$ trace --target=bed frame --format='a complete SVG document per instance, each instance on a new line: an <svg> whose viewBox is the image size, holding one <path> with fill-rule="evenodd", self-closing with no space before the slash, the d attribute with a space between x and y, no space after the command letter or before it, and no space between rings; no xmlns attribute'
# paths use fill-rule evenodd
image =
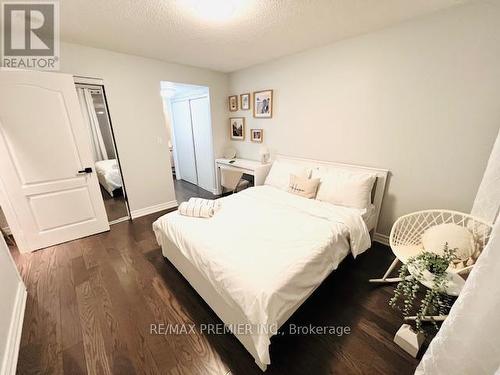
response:
<svg viewBox="0 0 500 375"><path fill-rule="evenodd" d="M251 324L246 318L241 309L237 306L229 303L222 297L205 277L182 253L170 240L164 233L161 233L158 239L162 248L163 256L171 262L195 290L225 324L229 326L240 324ZM277 155L275 160L286 160L295 162L311 168L322 166L333 166L337 168L358 172L367 172L372 174L376 174L377 178L372 195L374 204L376 208L376 214L375 229L379 216L386 183L388 174L388 170L332 162L295 158L281 155ZM262 363L258 357L256 349L249 335L239 334L233 334L254 358L256 363L263 372L267 369L267 364ZM315 290L314 288L310 294L301 299L291 311L278 322L278 328L282 326Z"/></svg>

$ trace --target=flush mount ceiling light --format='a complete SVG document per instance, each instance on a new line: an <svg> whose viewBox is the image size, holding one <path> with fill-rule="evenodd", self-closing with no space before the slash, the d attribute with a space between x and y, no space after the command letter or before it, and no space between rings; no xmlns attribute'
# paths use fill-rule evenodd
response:
<svg viewBox="0 0 500 375"><path fill-rule="evenodd" d="M248 11L252 5L253 1L251 0L179 0L178 3L181 7L191 15L199 19L213 23L224 23L232 21L240 17Z"/></svg>

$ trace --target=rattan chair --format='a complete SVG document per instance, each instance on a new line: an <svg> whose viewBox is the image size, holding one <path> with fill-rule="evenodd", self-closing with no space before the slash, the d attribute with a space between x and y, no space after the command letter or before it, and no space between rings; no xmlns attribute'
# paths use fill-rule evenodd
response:
<svg viewBox="0 0 500 375"><path fill-rule="evenodd" d="M492 226L484 221L467 214L456 211L438 209L434 210L426 210L413 213L400 217L394 224L391 230L389 242L391 249L396 257L385 273L382 278L372 279L369 282L380 283L398 282L402 280L398 277L389 278L391 272L395 269L399 262L406 263L410 257L416 256L423 251L422 241L422 237L425 231L430 228L437 225L451 223L467 228L472 234L474 238L476 246L475 252L470 259L464 261L465 266L454 269L453 272L460 274L466 273L472 268L475 261L489 240Z"/></svg>

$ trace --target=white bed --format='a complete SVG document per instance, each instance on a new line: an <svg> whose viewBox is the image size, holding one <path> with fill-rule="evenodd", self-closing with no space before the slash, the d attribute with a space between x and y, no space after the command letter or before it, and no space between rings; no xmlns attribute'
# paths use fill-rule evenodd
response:
<svg viewBox="0 0 500 375"><path fill-rule="evenodd" d="M103 160L95 162L95 167L99 183L112 197L114 190L122 187L122 181L120 172L118 164L116 159L110 159L108 160Z"/></svg>
<svg viewBox="0 0 500 375"><path fill-rule="evenodd" d="M207 220L181 216L175 211L158 219L153 225L158 242L162 247L163 255L170 260L217 314L226 325L241 328L242 324L251 327L251 334L233 332L255 359L260 368L264 371L270 362L269 351L270 337L296 310L349 253L356 256L370 247L369 230L375 229L388 171L368 169L377 176L373 205L368 210L343 207L297 196L271 186L257 186L222 199L221 208L213 218ZM298 163L322 163L293 159ZM344 166L358 170L369 168Z"/></svg>

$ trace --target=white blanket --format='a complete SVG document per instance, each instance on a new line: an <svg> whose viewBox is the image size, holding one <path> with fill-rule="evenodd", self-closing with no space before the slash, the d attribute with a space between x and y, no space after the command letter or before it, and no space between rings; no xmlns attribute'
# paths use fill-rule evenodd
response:
<svg viewBox="0 0 500 375"><path fill-rule="evenodd" d="M338 265L350 250L355 257L370 246L368 230L359 211L297 196L270 186L258 186L224 198L217 215L208 220L203 220L182 216L176 212L170 213L158 219L153 226L159 244L164 233L179 249L186 258L198 269L229 304L238 306L251 323L260 327L276 324L282 324L288 313L297 307ZM262 332L251 335L260 360L264 364L270 364L268 349L272 332Z"/></svg>
<svg viewBox="0 0 500 375"><path fill-rule="evenodd" d="M122 187L122 181L118 164L116 159L111 159L107 160L103 160L95 162L95 167L97 175L99 182L112 197L113 195L113 191L121 187Z"/></svg>

